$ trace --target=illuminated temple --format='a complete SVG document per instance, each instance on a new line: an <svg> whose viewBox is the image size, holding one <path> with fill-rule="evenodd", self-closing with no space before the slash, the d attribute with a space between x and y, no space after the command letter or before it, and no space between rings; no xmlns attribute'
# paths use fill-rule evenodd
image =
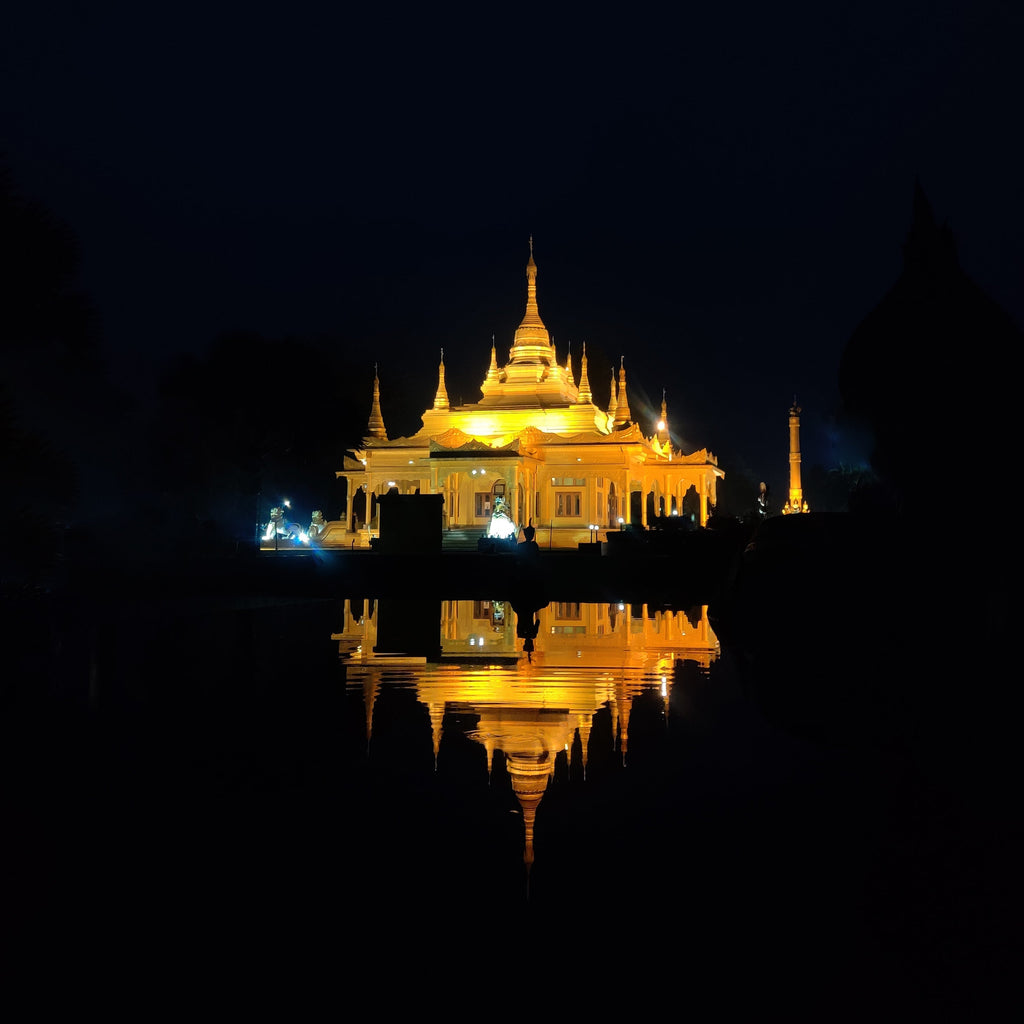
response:
<svg viewBox="0 0 1024 1024"><path fill-rule="evenodd" d="M571 548L628 524L649 525L652 517L680 515L687 495L695 524L703 526L717 501L716 482L725 475L707 449L685 453L673 447L664 398L659 419L647 434L629 409L624 356L612 374L607 405L595 404L584 345L577 378L569 355L561 362L537 307L537 271L531 243L526 270L527 286L525 314L515 333L506 363L500 364L493 339L479 402L454 406L447 395L443 349L433 403L422 415L422 429L410 437L389 437L381 412L379 375L375 372L370 415L361 446L347 454L337 476L347 481L345 520L326 523L318 538L319 544L364 547L376 535L377 498L387 493L442 495L444 526L447 530L486 528L499 501L519 527L532 525L540 547Z"/></svg>

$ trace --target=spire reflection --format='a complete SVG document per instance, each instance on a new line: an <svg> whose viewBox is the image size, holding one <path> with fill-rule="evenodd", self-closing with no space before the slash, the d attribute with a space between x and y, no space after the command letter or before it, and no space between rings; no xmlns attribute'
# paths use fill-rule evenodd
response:
<svg viewBox="0 0 1024 1024"><path fill-rule="evenodd" d="M538 602L494 599L430 601L344 601L342 629L331 637L338 642L350 692L362 690L368 757L371 752L381 690L391 686L413 691L417 705L428 710L435 773L445 744L466 739L484 748L488 778L495 772L495 754L499 752L523 821L522 854L528 872L535 859L534 836L538 808L560 765L571 774L576 750L578 778L585 786L596 715L611 716L611 750L601 750L627 766L630 716L634 700L642 695L658 701L668 722L669 684L685 663L691 670L706 671L719 655L719 643L708 621L706 605L674 610L617 603Z"/></svg>

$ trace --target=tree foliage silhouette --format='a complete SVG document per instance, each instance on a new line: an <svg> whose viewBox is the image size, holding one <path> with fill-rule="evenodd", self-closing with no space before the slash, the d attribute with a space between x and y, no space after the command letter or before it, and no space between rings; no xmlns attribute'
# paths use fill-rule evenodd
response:
<svg viewBox="0 0 1024 1024"><path fill-rule="evenodd" d="M297 516L308 518L313 508L320 508L329 519L339 513L334 471L340 466L343 449L358 420L351 397L350 370L332 355L333 345L293 338L280 340L249 333L234 333L218 337L203 356L181 356L168 369L160 382L160 407L156 423L155 452L161 466L163 508L183 531L203 530L239 540L254 537L257 502L262 495L264 520L271 505L285 495L292 496Z"/></svg>

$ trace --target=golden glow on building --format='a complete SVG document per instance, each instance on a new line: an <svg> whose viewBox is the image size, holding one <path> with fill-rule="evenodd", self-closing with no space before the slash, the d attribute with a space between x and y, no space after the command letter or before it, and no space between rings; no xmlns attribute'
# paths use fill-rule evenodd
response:
<svg viewBox="0 0 1024 1024"><path fill-rule="evenodd" d="M685 454L672 445L665 397L652 434L646 435L630 410L624 355L612 372L610 399L605 409L595 403L589 380L585 345L581 354L579 383L574 379L571 354L561 362L539 311L536 266L531 239L527 271L526 309L504 364L500 366L493 338L479 402L452 406L446 389L443 349L433 405L422 414L422 428L411 437L389 438L380 411L380 382L375 368L370 415L362 446L348 454L336 476L347 481L345 519L326 523L316 539L323 546L367 546L376 532L376 499L394 486L400 494L442 494L446 529L484 527L497 497L505 499L518 526L534 525L536 542L543 547L571 547L590 539L593 523L601 532L628 524L648 525L649 517L679 515L687 494L695 496L696 524L703 526L717 500L717 481L725 475L707 448Z"/></svg>

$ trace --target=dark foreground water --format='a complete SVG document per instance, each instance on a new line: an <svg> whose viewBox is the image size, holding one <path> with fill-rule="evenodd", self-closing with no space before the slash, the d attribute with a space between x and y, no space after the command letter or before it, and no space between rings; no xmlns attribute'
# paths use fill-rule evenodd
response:
<svg viewBox="0 0 1024 1024"><path fill-rule="evenodd" d="M347 1002L358 989L375 1005L429 1010L439 1000L519 1003L525 1012L572 1012L684 1010L749 1003L767 1014L811 1006L828 1019L970 1012L1003 999L1016 959L1019 836L1000 785L979 793L912 747L795 728L771 713L751 682L748 656L723 643L708 624L707 610L560 604L522 610L488 595L477 602L284 601L127 603L108 615L69 614L62 629L18 637L17 682L7 684L3 739L4 929L10 961L50 964L55 974L87 964L94 979L173 967L183 979L241 969L247 994L292 961L338 974ZM793 664L800 637L779 633L779 677ZM849 653L876 674L885 650L866 642Z"/></svg>

